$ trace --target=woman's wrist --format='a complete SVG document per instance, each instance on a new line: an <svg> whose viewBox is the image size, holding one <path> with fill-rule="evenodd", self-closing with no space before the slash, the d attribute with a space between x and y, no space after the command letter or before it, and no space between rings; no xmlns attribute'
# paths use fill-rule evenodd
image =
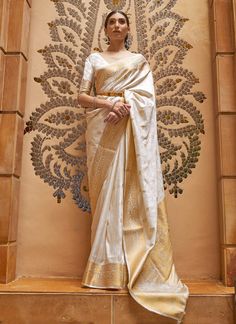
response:
<svg viewBox="0 0 236 324"><path fill-rule="evenodd" d="M94 95L93 100L93 109L96 109L97 107L96 95L95 97Z"/></svg>
<svg viewBox="0 0 236 324"><path fill-rule="evenodd" d="M117 101L116 101L112 103L112 107L111 105L110 111L112 111L116 113L114 110L115 104L116 106Z"/></svg>
<svg viewBox="0 0 236 324"><path fill-rule="evenodd" d="M111 100L106 100L106 108L110 110L111 111L114 107L114 102L110 101Z"/></svg>

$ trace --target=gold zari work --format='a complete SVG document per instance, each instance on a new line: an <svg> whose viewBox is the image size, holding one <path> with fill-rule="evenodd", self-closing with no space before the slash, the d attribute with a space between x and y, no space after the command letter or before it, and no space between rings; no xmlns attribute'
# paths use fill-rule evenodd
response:
<svg viewBox="0 0 236 324"><path fill-rule="evenodd" d="M88 262L83 281L86 283L89 283L90 288L91 287L108 288L106 287L113 288L118 288L125 287L127 283L127 269L126 265L122 264L114 263L113 265L112 263L106 264L97 264L92 262Z"/></svg>
<svg viewBox="0 0 236 324"><path fill-rule="evenodd" d="M121 288L126 285L131 295L136 301L149 310L154 312L180 321L183 317L188 295L188 289L179 279L176 273L172 257L172 252L164 200L163 182L157 136L156 121L156 111L153 78L148 63L141 54L134 54L134 56L122 63L107 63L93 72L95 92L100 95L104 94L113 102L122 92L124 101L131 105L130 116L124 118L115 125L103 122L109 112L107 109L99 108L87 111L86 115L87 123L87 130L86 134L89 193L93 220L92 225L92 247L87 266L83 278L83 285L96 288ZM100 54L94 53L89 56L90 63Z"/></svg>

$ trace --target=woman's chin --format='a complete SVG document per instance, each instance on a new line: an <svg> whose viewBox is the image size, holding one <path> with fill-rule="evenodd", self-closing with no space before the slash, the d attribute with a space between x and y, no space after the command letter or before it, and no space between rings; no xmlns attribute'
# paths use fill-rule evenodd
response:
<svg viewBox="0 0 236 324"><path fill-rule="evenodd" d="M113 40L117 40L124 41L124 37L121 36L123 35L121 35L117 34L119 35L114 35L109 39Z"/></svg>

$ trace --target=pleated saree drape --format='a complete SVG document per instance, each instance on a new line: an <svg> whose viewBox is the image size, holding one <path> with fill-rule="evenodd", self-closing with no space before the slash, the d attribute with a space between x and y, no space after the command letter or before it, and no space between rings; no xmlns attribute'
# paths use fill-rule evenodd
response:
<svg viewBox="0 0 236 324"><path fill-rule="evenodd" d="M140 54L134 54L127 59L110 63L105 61L101 54L93 53L86 60L84 74L80 91L89 93L93 86L96 96L112 100L122 100L131 105L130 116L124 118L115 125L103 122L109 111L104 108L88 109L86 113L87 125L86 137L89 192L92 215L92 244L91 251L82 282L84 286L99 288L115 288L120 289L127 286L130 294L135 300L150 311L181 321L184 314L189 292L187 286L180 281L176 273L172 255L172 250L165 206L163 184L157 135L155 94L152 73L146 59ZM112 96L107 93L113 92Z"/></svg>

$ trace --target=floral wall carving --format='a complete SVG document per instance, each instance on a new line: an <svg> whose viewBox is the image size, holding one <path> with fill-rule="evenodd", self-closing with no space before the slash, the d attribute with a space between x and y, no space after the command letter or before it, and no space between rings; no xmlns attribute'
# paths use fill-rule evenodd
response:
<svg viewBox="0 0 236 324"><path fill-rule="evenodd" d="M125 11L130 18L132 31L132 43L131 50L141 52L149 62L153 71L156 93L158 134L163 170L165 188L176 197L183 192L184 180L190 176L197 164L201 149L201 136L204 132L204 124L202 115L199 108L206 98L203 92L193 89L200 80L190 70L185 67L185 58L192 46L179 35L188 19L175 12L175 7L177 0L124 1L92 0L88 2L80 0L52 0L58 17L48 23L48 31L50 35L50 43L37 51L45 61L45 70L39 75L35 76L34 80L40 85L48 100L35 108L26 124L25 134L31 133L33 137L31 143L31 158L35 173L48 185L54 189L53 194L59 203L66 196L67 190L71 191L74 200L80 209L90 211L86 173L86 156L84 135L86 127L83 108L78 106L77 95L81 80L85 58L94 50L102 51L105 47L103 28L102 24L107 12L116 8Z"/></svg>

